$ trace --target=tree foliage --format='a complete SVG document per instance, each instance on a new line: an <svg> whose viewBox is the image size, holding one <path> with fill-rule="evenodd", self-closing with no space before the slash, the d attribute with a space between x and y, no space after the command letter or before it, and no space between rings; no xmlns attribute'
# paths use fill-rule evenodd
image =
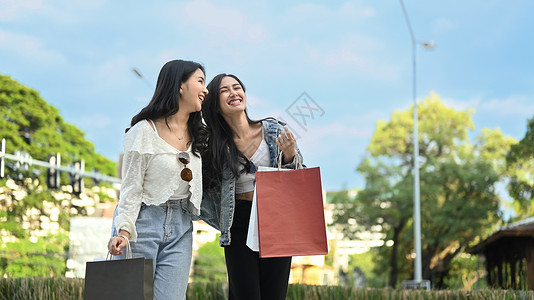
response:
<svg viewBox="0 0 534 300"><path fill-rule="evenodd" d="M65 261L66 259L65 254L68 248L69 240L67 234L60 234L56 235L49 235L34 242L27 239L21 239L15 242L8 242L1 251L0 262L0 273L12 277L28 277L37 276L44 277L63 276L66 270Z"/></svg>
<svg viewBox="0 0 534 300"><path fill-rule="evenodd" d="M443 104L436 93L432 93L418 104L420 183L422 257L423 279L430 279L438 287L443 287L452 260L467 247L484 235L499 221L500 200L494 188L500 177L498 166L503 166L504 155L514 140L501 135L499 130L485 130L475 143L469 142L468 132L474 129L470 111L458 111ZM344 214L339 214L335 220L336 224L345 224L350 217L355 218L359 224L368 230L378 227L390 242L381 247L376 264L389 272L389 285L395 287L401 279L413 279L413 198L413 108L405 111L395 111L390 121L379 121L368 148L368 154L356 169L365 178L365 187ZM345 230L346 235L355 235L349 230Z"/></svg>
<svg viewBox="0 0 534 300"><path fill-rule="evenodd" d="M357 276L356 271L359 270L364 274L365 278L365 286L375 288L381 288L385 287L387 283L386 278L381 276L377 275L377 269L381 266L377 264L376 259L378 255L378 249L372 248L370 250L363 253L351 255L349 259L348 272L347 276L349 286L353 286L355 280Z"/></svg>
<svg viewBox="0 0 534 300"><path fill-rule="evenodd" d="M450 264L449 271L449 275L445 280L445 284L449 289L462 290L466 290L483 289L488 288L487 283L484 277L486 276L486 271L480 264L477 256L463 253L454 258Z"/></svg>
<svg viewBox="0 0 534 300"><path fill-rule="evenodd" d="M193 280L196 282L224 282L227 280L226 271L226 266L224 254L224 249L219 244L219 234L214 241L208 242L199 247L198 252L193 265Z"/></svg>
<svg viewBox="0 0 534 300"><path fill-rule="evenodd" d="M0 208L0 235L3 239L0 243L0 269L2 276L39 276L62 275L65 270L65 253L69 238L62 235L69 230L70 214L76 214L76 206L69 204L65 205L63 200L56 199L46 185L46 171L41 167L21 165L10 160L6 160L5 176L15 182L15 186L7 186L8 182L6 178L0 179ZM95 152L94 145L84 138L84 133L74 125L65 122L59 113L58 109L50 105L40 97L38 92L13 80L8 76L0 75L0 138L6 139L6 153L12 154L18 151L27 153L35 160L46 161L49 155L61 154L61 166L70 165L75 161L84 159L87 171L93 169L110 176L116 176L116 163ZM42 224L51 218L46 209L54 205L61 207L57 221L60 226L59 234L34 240L39 236L43 236ZM70 184L69 175L62 172L61 179L62 184ZM86 185L90 185L91 181L86 179ZM39 234L30 234L37 231Z"/></svg>
<svg viewBox="0 0 534 300"><path fill-rule="evenodd" d="M506 163L507 170L510 175L510 183L508 187L510 195L514 198L514 209L519 219L534 215L534 116L527 122L527 130L525 135L518 144L512 146L506 157Z"/></svg>
<svg viewBox="0 0 534 300"><path fill-rule="evenodd" d="M39 93L13 80L8 76L0 75L0 108L2 112L2 118L0 118L0 137L5 138L7 146L6 152L22 151L30 154L36 160L46 160L48 155L52 154L61 153L62 157L62 164L70 164L77 160L83 159L87 170L94 169L111 176L116 176L116 163L95 152L94 145L84 138L84 133L74 125L65 122L59 113L58 109L50 105L40 97Z"/></svg>

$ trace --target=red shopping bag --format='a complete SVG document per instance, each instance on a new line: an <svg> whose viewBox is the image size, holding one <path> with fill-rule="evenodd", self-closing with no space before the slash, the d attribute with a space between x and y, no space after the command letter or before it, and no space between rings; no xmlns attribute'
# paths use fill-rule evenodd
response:
<svg viewBox="0 0 534 300"><path fill-rule="evenodd" d="M318 255L328 254L328 247L327 243L320 173L320 169L318 167L305 169L277 171L256 171L256 180L259 244L259 254L261 258L274 257Z"/></svg>

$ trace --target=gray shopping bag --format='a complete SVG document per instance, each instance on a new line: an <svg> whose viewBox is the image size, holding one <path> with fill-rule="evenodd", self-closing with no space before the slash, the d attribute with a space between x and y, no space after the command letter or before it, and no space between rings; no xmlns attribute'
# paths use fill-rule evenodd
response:
<svg viewBox="0 0 534 300"><path fill-rule="evenodd" d="M86 263L84 300L113 300L128 299L153 300L153 263L152 259L138 258L126 258L128 259L95 261ZM129 255L127 250L127 257L131 257L131 249Z"/></svg>

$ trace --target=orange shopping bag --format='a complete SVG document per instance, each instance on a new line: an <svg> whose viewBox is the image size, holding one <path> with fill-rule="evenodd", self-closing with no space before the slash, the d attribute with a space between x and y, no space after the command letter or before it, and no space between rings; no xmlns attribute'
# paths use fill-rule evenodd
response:
<svg viewBox="0 0 534 300"><path fill-rule="evenodd" d="M256 173L257 211L259 242L259 254L261 258L291 256L323 255L328 253L328 249L323 204L320 171L319 167L313 168L281 171L271 168L260 167Z"/></svg>

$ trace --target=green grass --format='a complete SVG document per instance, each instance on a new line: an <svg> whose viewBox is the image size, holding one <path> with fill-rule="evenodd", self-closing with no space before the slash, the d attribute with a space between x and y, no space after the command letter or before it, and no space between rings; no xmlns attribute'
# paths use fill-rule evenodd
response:
<svg viewBox="0 0 534 300"><path fill-rule="evenodd" d="M346 299L357 300L429 300L437 299L454 300L466 299L471 300L534 300L534 291L497 290L488 289L471 291L458 290L420 291L384 288L380 289L361 289L350 287L332 286L290 285L288 289L287 300L342 300ZM56 300L83 299L84 280L76 278L52 277L48 278L38 277L29 277L25 278L0 278L0 300L17 300L22 299ZM227 284L220 282L199 282L189 284L187 299L196 300L222 300L227 298Z"/></svg>
<svg viewBox="0 0 534 300"><path fill-rule="evenodd" d="M78 300L83 299L84 280L77 278L53 277L46 278L40 277L24 277L20 278L0 278L0 300L19 300L34 299L45 300L49 299L60 300Z"/></svg>

